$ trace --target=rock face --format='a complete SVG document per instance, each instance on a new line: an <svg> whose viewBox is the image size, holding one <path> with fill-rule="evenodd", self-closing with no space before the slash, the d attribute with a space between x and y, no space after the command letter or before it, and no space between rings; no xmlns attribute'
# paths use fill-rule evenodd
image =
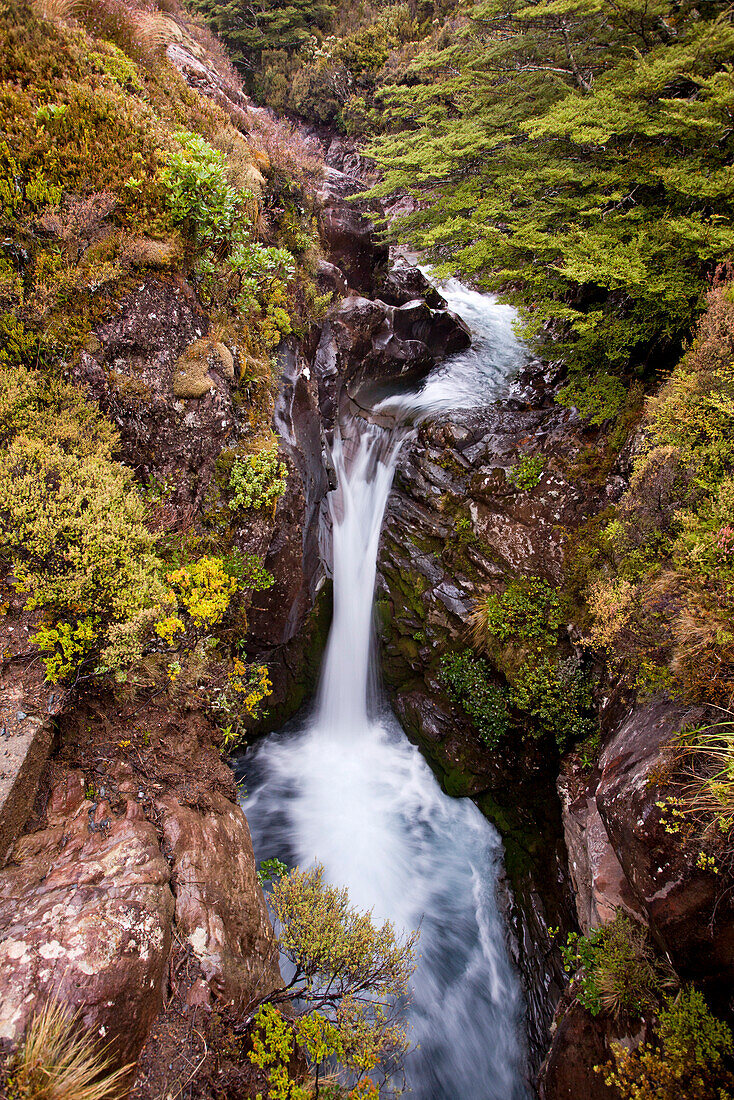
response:
<svg viewBox="0 0 734 1100"><path fill-rule="evenodd" d="M175 921L178 932L189 944L201 970L202 977L189 993L189 1002L213 1004L219 998L244 1010L251 1000L270 991L278 978L278 962L266 906L258 883L248 826L240 809L220 795L212 795L212 808L203 813L168 795L158 802L162 823L164 848L170 861L175 888Z"/></svg>
<svg viewBox="0 0 734 1100"><path fill-rule="evenodd" d="M595 796L602 819L633 894L682 977L704 983L715 999L730 992L734 976L734 898L722 885L716 872L698 867L698 845L687 836L685 828L666 817L664 799L671 793L664 783L668 758L667 742L685 724L695 724L703 715L664 701L635 708L608 738L600 758L600 777Z"/></svg>
<svg viewBox="0 0 734 1100"><path fill-rule="evenodd" d="M54 786L49 803L46 828L17 840L9 864L0 876L0 1039L17 1043L35 1006L51 996L81 1011L83 1023L112 1045L119 1065L136 1060L162 1001L163 974L170 947L173 906L169 867L160 850L157 834L138 805L130 802L121 816L112 812L108 804L85 799L82 773L70 771Z"/></svg>
<svg viewBox="0 0 734 1100"><path fill-rule="evenodd" d="M170 705L147 707L144 741L128 754L115 748L135 738L136 708L114 714L107 700L106 710L90 709L62 719L60 755L52 765L50 790L37 828L16 840L0 879L0 1038L6 1046L16 1045L35 1006L51 997L80 1010L83 1023L110 1044L118 1065L136 1061L164 1004L175 1005L185 1030L192 1026L187 1011L229 1004L240 1010L281 982L265 901L257 880L248 826L237 801L233 778L211 741L216 734L200 715L171 712Z"/></svg>
<svg viewBox="0 0 734 1100"><path fill-rule="evenodd" d="M625 911L638 920L646 923L644 912L628 881L600 814L593 785L572 762L567 762L558 780L558 789L561 800L563 826L579 926L584 934L614 919L617 910Z"/></svg>
<svg viewBox="0 0 734 1100"><path fill-rule="evenodd" d="M423 377L446 355L469 346L471 337L464 323L449 310L433 310L421 299L396 306L352 295L331 310L323 326L313 365L319 385L321 413L327 425L333 425L344 391L359 404L368 408L377 394L391 383L407 384Z"/></svg>
<svg viewBox="0 0 734 1100"><path fill-rule="evenodd" d="M327 164L317 193L320 201L322 233L332 262L341 269L350 288L360 293L370 292L380 274L387 270L390 249L376 241L372 222L359 204L348 201L351 197L364 189L363 183L357 178Z"/></svg>

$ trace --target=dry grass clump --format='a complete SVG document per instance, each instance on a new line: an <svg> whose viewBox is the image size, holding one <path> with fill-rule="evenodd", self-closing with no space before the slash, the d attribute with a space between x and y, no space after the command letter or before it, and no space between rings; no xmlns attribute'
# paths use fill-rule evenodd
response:
<svg viewBox="0 0 734 1100"><path fill-rule="evenodd" d="M714 831L730 849L734 840L734 723L726 721L683 733L673 751L674 758L682 771L679 806L686 815L695 821L704 836L710 836Z"/></svg>
<svg viewBox="0 0 734 1100"><path fill-rule="evenodd" d="M163 54L170 43L183 40L183 33L175 21L158 10L139 4L133 4L126 0L35 0L36 10L42 18L55 23L73 19L80 23L93 35L113 40L128 55L139 60L150 60Z"/></svg>
<svg viewBox="0 0 734 1100"><path fill-rule="evenodd" d="M112 1060L93 1035L82 1030L78 1017L69 1013L66 1007L56 1002L51 1002L34 1016L27 1030L24 1041L14 1056L10 1079L14 1094L21 1100L122 1100L129 1085L130 1065L111 1071Z"/></svg>

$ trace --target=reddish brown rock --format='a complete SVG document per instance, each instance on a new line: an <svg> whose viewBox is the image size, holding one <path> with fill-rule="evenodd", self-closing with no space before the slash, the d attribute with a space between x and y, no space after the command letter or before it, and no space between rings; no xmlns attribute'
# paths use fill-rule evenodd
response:
<svg viewBox="0 0 734 1100"><path fill-rule="evenodd" d="M241 809L220 795L212 794L208 811L201 812L168 796L159 801L166 850L170 857L175 888L175 919L179 935L187 940L200 966L205 984L199 984L194 991L195 1003L210 1004L216 996L240 1009L281 982L277 954L263 896L257 880L249 828Z"/></svg>
<svg viewBox="0 0 734 1100"><path fill-rule="evenodd" d="M565 839L579 925L583 934L613 920L618 909L625 911L646 924L646 916L628 881L600 816L594 793L596 782L590 784L571 761L567 761L558 781Z"/></svg>
<svg viewBox="0 0 734 1100"><path fill-rule="evenodd" d="M66 772L51 793L47 828L20 838L14 846L8 866L0 874L0 1038L13 1043L19 1040L30 1014L47 998L56 998L81 1012L83 1023L112 1045L120 1064L135 1060L161 1004L164 971L169 949L173 904L168 866L160 851L156 831L136 804L130 802L124 815L113 814L106 802L93 803L85 799L81 772Z"/></svg>
<svg viewBox="0 0 734 1100"><path fill-rule="evenodd" d="M634 709L605 746L600 758L601 778L595 795L600 814L628 881L681 976L726 989L734 982L734 898L721 882L721 876L697 866L700 845L682 831L666 827L665 812L658 804L673 792L661 785L669 771L666 745L681 726L701 719L701 712L685 711L678 705L663 701Z"/></svg>
<svg viewBox="0 0 734 1100"><path fill-rule="evenodd" d="M604 1075L595 1072L594 1066L604 1066L611 1058L611 1041L620 1041L631 1044L639 1038L621 1035L611 1019L591 1016L583 1007L564 998L559 1007L551 1049L539 1075L538 1088L540 1100L618 1100L618 1092L605 1084Z"/></svg>

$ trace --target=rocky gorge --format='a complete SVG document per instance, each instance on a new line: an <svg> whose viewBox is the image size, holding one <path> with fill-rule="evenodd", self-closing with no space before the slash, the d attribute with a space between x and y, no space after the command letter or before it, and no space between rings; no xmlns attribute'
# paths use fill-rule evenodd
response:
<svg viewBox="0 0 734 1100"><path fill-rule="evenodd" d="M728 1011L734 954L734 901L721 880L698 862L696 846L670 831L664 808L670 734L707 714L663 697L636 703L588 653L582 623L564 622L556 643L561 659L591 675L600 740L591 762L533 736L533 714L512 713L512 738L489 750L467 712L448 692L440 661L446 650L466 646L475 602L526 578L561 586L579 531L621 499L630 482L634 441L611 453L607 427L590 427L574 408L555 403L563 370L529 359L495 402L426 418L403 444L384 522L377 565L376 603L382 672L395 714L450 796L471 798L503 836L506 872L500 891L512 955L523 979L530 1075L542 1100L617 1095L593 1069L609 1060L612 1041L639 1043L646 1025L633 1034L622 1019L590 1016L568 987L558 943L577 928L586 934L626 912L642 923L678 975L701 984L715 1007ZM48 685L28 641L39 617L15 591L2 616L3 836L0 876L0 1040L6 1053L17 1046L34 1012L51 994L78 1011L83 1026L110 1043L116 1065L131 1065L128 1094L136 1099L254 1095L263 1079L237 1065L228 1050L230 1018L281 982L272 929L221 728L189 682L163 692L142 674L124 698L99 684ZM248 654L268 668L272 687L265 714L248 725L248 741L281 727L313 695L330 620L330 583L323 554L325 501L337 482L330 449L341 411L370 419L375 401L418 384L446 358L471 345L471 331L419 269L377 240L367 214L350 198L364 187L363 166L351 145L327 143L317 208L324 251L316 272L319 288L333 297L324 317L303 336L286 335L277 346L278 390L272 396L272 425L288 478L278 504L233 527L234 550L261 558L274 583L249 595L244 609ZM147 271L97 327L73 364L72 380L118 427L119 457L141 482L169 487L156 506L158 530L180 534L216 521L223 459L236 452L248 432L248 362L218 332L186 278ZM267 124L206 51L178 41L167 53L192 90L219 104L244 134ZM538 474L519 484L514 471L530 457ZM595 448L604 460L589 472L588 457Z"/></svg>

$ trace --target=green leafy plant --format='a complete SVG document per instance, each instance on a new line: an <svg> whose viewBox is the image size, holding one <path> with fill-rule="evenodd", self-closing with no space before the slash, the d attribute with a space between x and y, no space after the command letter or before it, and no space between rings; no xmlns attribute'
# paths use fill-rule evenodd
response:
<svg viewBox="0 0 734 1100"><path fill-rule="evenodd" d="M659 1003L664 981L663 972L656 961L645 930L619 911L612 922L591 930L587 936L571 933L561 951L566 971L574 975L578 984L577 999L594 1017L602 1012L618 1017L633 1018L655 1009Z"/></svg>
<svg viewBox="0 0 734 1100"><path fill-rule="evenodd" d="M288 866L278 858L272 858L260 861L257 871L258 882L262 886L288 873Z"/></svg>
<svg viewBox="0 0 734 1100"><path fill-rule="evenodd" d="M233 510L242 509L255 510L267 507L274 508L286 489L287 467L278 457L277 446L273 446L241 459L236 459L233 464L229 480L229 489L232 494L231 505Z"/></svg>
<svg viewBox="0 0 734 1100"><path fill-rule="evenodd" d="M515 489L522 492L531 490L539 484L546 466L546 458L541 452L530 456L524 456L508 472L508 479Z"/></svg>
<svg viewBox="0 0 734 1100"><path fill-rule="evenodd" d="M724 1100L734 1093L734 1075L731 1070L730 1060L734 1049L732 1034L727 1025L712 1015L701 993L692 986L686 986L676 997L668 996L660 1012L654 1043L646 1042L633 1051L618 1043L612 1043L613 1059L603 1067L595 1067L597 1073L604 1073L606 1083L617 1091L622 1100L639 1100L649 1097L661 1100Z"/></svg>
<svg viewBox="0 0 734 1100"><path fill-rule="evenodd" d="M295 1010L294 1030L302 1039L317 1072L322 1062L333 1055L354 1085L364 1084L378 1063L386 1074L397 1067L408 1046L405 1024L398 1011L413 969L417 932L398 940L390 922L376 927L369 913L361 913L350 905L347 891L325 883L323 866L304 871L296 868L278 878L273 884L270 900L276 922L278 946L294 971L288 984L268 995L252 1010L249 1023L266 1034L255 1050L256 1063L276 1072L277 1088L286 1088L287 1078L276 1066L286 1064L288 1038L275 1010L282 1004L290 1004Z"/></svg>
<svg viewBox="0 0 734 1100"><path fill-rule="evenodd" d="M560 405L567 407L575 407L581 416L592 425L601 426L606 420L614 420L623 408L628 396L626 387L618 378L609 374L603 373L594 375L579 374L573 376L565 386L558 392L557 400Z"/></svg>
<svg viewBox="0 0 734 1100"><path fill-rule="evenodd" d="M473 642L478 649L491 649L494 641L501 644L512 642L540 642L552 646L557 640L559 631L565 620L563 608L557 591L541 578L532 577L511 582L502 594L490 594L477 600L474 605L471 617Z"/></svg>
<svg viewBox="0 0 734 1100"><path fill-rule="evenodd" d="M493 683L490 666L483 658L475 656L469 649L462 652L445 654L440 661L440 678L453 702L459 704L474 724L483 742L490 748L495 747L506 733L508 723L507 692Z"/></svg>

